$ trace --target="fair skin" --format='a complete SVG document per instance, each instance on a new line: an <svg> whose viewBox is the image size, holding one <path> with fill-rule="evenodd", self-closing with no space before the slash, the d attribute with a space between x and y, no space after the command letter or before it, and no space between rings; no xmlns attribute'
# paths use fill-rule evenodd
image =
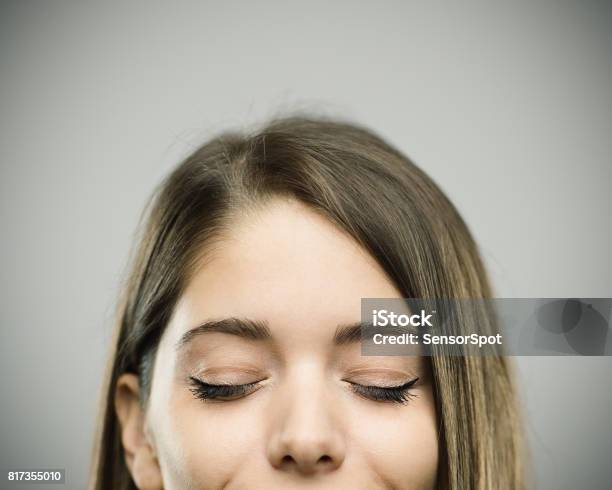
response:
<svg viewBox="0 0 612 490"><path fill-rule="evenodd" d="M233 221L228 235L209 252L187 286L159 343L147 411L140 410L137 376L125 373L118 381L116 403L126 461L137 487L144 490L169 489L430 489L435 487L438 462L438 431L430 376L423 357L382 357L360 356L360 341L334 339L334 334L346 332L360 321L360 300L364 297L403 297L374 259L353 240L322 216L296 201L277 199ZM382 398L380 394L411 383L397 402ZM209 385L241 385L216 388Z"/></svg>

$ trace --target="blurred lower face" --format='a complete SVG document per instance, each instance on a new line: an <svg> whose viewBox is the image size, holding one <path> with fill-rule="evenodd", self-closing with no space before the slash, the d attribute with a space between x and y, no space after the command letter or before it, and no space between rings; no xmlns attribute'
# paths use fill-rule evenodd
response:
<svg viewBox="0 0 612 490"><path fill-rule="evenodd" d="M137 405L122 411L135 417L143 432L129 467L139 488L194 489L434 489L438 461L437 422L427 361L418 357L361 357L360 343L340 334L359 322L361 297L402 297L373 258L326 219L298 202L278 199L234 221L229 234L211 250L180 298L158 348L146 413L139 415ZM119 386L134 386L125 374ZM138 450L153 456L138 458Z"/></svg>

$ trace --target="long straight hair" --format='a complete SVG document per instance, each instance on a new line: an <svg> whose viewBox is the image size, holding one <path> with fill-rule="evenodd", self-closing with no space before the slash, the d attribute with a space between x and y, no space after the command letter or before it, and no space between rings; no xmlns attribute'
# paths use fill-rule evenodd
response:
<svg viewBox="0 0 612 490"><path fill-rule="evenodd" d="M232 224L232 217L277 196L291 197L313 208L350 235L376 259L405 298L491 298L491 290L475 242L460 215L436 184L406 156L369 130L354 124L320 118L294 116L273 120L254 133L224 133L212 139L188 156L156 189L143 215L143 226L132 254L130 269L118 304L116 328L103 389L90 482L92 490L126 490L135 488L124 460L119 425L113 404L118 376L128 372L138 374L144 407L151 382L151 372L157 346L176 303L189 280L199 255ZM504 356L445 356L441 350L430 358L437 414L440 428L438 487L450 490L523 489L520 425L508 361ZM475 311L476 320L496 329L488 311Z"/></svg>

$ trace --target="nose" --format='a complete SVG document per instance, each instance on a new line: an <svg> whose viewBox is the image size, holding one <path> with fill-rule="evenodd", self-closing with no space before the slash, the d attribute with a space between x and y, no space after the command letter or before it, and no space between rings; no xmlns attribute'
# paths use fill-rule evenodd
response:
<svg viewBox="0 0 612 490"><path fill-rule="evenodd" d="M341 467L345 457L345 444L340 429L334 421L332 404L326 401L323 396L316 396L313 390L308 390L308 395L285 400L284 406L274 413L273 431L269 439L268 452L268 458L272 466L280 471L305 475L314 475L332 472Z"/></svg>

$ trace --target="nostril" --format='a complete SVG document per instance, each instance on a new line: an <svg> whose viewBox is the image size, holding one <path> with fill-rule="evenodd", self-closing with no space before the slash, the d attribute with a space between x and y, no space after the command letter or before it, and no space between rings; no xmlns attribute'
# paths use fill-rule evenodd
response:
<svg viewBox="0 0 612 490"><path fill-rule="evenodd" d="M286 455L282 458L281 463L283 465L290 465L295 462L295 461L291 455Z"/></svg>
<svg viewBox="0 0 612 490"><path fill-rule="evenodd" d="M279 467L291 471L295 470L306 473L310 473L318 471L326 471L332 467L333 467L333 458L330 456L325 454L316 459L307 460L307 458L303 459L295 459L291 454L285 454L280 461Z"/></svg>
<svg viewBox="0 0 612 490"><path fill-rule="evenodd" d="M331 463L332 462L332 458L331 457L327 455L323 455L318 459L318 463L327 464Z"/></svg>

